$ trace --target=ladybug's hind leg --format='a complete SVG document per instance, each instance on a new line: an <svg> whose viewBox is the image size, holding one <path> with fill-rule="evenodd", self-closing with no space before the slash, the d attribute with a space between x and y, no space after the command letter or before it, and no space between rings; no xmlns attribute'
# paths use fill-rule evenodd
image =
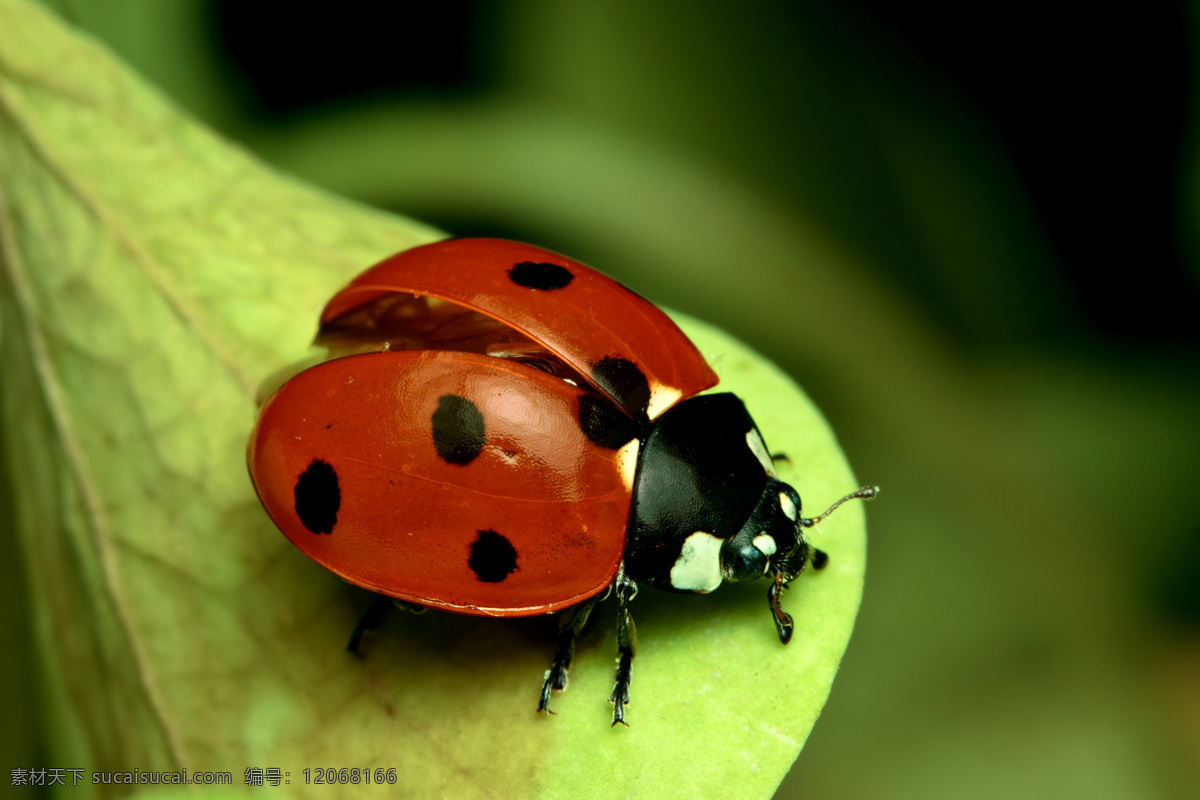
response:
<svg viewBox="0 0 1200 800"><path fill-rule="evenodd" d="M615 591L618 603L617 638L619 657L614 688L610 696L610 701L613 705L613 726L619 723L629 726L624 720L625 707L630 703L630 688L632 662L636 649L636 630L628 608L629 604L637 593L637 584L627 576L622 562L615 583Z"/></svg>
<svg viewBox="0 0 1200 800"><path fill-rule="evenodd" d="M358 622L352 634L346 649L350 652L358 656L362 655L358 648L364 635L368 631L373 631L377 630L393 605L392 598L378 594L372 604Z"/></svg>
<svg viewBox="0 0 1200 800"><path fill-rule="evenodd" d="M543 686L537 711L553 714L549 707L549 703L552 691L564 691L568 684L568 671L573 655L575 639L586 623L592 609L599 598L596 596L566 610L560 615L558 635L552 667L545 673Z"/></svg>

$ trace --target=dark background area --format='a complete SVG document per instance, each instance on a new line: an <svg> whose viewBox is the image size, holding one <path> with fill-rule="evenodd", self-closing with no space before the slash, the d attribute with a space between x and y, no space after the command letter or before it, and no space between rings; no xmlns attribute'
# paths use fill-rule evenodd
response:
<svg viewBox="0 0 1200 800"><path fill-rule="evenodd" d="M1200 310L1194 284L1187 272L1178 230L1179 168L1185 156L1184 134L1191 91L1188 23L1181 3L1150 3L1129 14L1099 7L1084 14L1067 4L1017 3L950 4L865 2L857 5L896 35L977 104L999 134L1092 327L1113 339L1159 339L1193 343L1200 334ZM1146 279L1129 283L1111 279L1108 270L1137 272Z"/></svg>

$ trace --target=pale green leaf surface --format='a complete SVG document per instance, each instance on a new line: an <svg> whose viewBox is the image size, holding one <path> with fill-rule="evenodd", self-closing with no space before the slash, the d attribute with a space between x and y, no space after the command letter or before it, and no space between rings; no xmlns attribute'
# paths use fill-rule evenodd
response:
<svg viewBox="0 0 1200 800"><path fill-rule="evenodd" d="M458 797L769 796L795 759L827 696L858 611L865 561L863 509L851 505L824 524L816 543L831 553L830 567L795 583L784 604L798 618L795 640L786 648L775 639L762 584L724 588L712 597L670 596L646 590L634 602L639 638L628 730L607 727L614 652L611 610L603 606L579 645L570 690L556 699L553 719L532 712L551 648L551 620L488 621L443 614L394 615L358 661L344 652L345 641L367 599L309 562L274 530L255 498L245 472L244 450L259 380L305 353L321 302L346 279L383 256L440 235L414 223L350 204L278 176L186 118L120 67L104 49L69 33L44 9L21 0L0 0L0 389L18 536L25 556L47 689L42 706L55 760L92 769L230 770L239 785L245 767L279 767L290 773L289 795L329 797L330 786L305 786L302 770L320 767L396 767L401 795ZM684 319L682 323L722 376L721 388L743 396L773 449L790 456L780 473L799 488L810 513L856 485L824 419L786 377L717 330Z"/></svg>

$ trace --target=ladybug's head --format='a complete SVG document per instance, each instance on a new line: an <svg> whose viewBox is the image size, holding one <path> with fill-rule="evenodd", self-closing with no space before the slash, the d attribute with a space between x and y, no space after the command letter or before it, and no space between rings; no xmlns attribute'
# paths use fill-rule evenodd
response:
<svg viewBox="0 0 1200 800"><path fill-rule="evenodd" d="M817 570L823 567L827 559L825 553L809 545L804 536L804 529L812 527L827 517L840 505L850 499L870 499L876 496L879 487L864 487L840 499L819 516L811 518L801 516L801 498L792 486L770 477L756 507L738 534L725 541L721 551L722 567L725 579L739 581L752 580L768 574L774 579L768 595L780 640L786 644L790 639L794 628L792 618L780 609L779 592L799 576L810 561Z"/></svg>
<svg viewBox="0 0 1200 800"><path fill-rule="evenodd" d="M726 580L745 581L757 579L770 572L786 574L786 581L793 580L803 569L809 557L810 549L804 538L800 515L801 501L795 488L770 476L755 508L738 533L724 541L721 551L722 574Z"/></svg>

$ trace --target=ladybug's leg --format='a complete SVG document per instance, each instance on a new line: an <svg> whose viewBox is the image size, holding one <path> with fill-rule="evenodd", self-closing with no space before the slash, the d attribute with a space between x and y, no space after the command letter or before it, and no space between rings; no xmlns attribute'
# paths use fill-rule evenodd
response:
<svg viewBox="0 0 1200 800"><path fill-rule="evenodd" d="M353 632L347 647L348 651L358 656L362 655L358 648L364 633L368 631L375 631L381 624L387 613L393 605L392 598L382 595L378 595L372 605L360 619Z"/></svg>
<svg viewBox="0 0 1200 800"><path fill-rule="evenodd" d="M637 585L633 580L627 577L622 562L615 583L615 591L618 603L617 638L619 657L614 688L610 696L610 702L614 705L612 726L619 723L629 726L624 720L625 707L630 703L629 685L630 687L632 661L636 650L636 631L628 606L637 592Z"/></svg>
<svg viewBox="0 0 1200 800"><path fill-rule="evenodd" d="M768 590L768 601L781 643L787 645L790 641L794 631L794 622L792 617L782 610L780 602L780 592L788 587L788 582L782 572L774 571L773 581Z"/></svg>
<svg viewBox="0 0 1200 800"><path fill-rule="evenodd" d="M812 548L811 563L813 569L817 571L821 570L827 565L829 558L828 554L826 552L816 548Z"/></svg>
<svg viewBox="0 0 1200 800"><path fill-rule="evenodd" d="M790 614L783 611L780 601L780 596L783 590L788 588L789 583L797 577L795 574L789 576L781 569L773 568L771 572L773 578L767 594L768 601L781 643L789 644L794 631L794 621ZM810 562L813 569L819 571L828 564L829 558L827 553L802 541L800 547L800 570Z"/></svg>
<svg viewBox="0 0 1200 800"><path fill-rule="evenodd" d="M592 609L599 598L596 596L566 610L560 615L558 635L552 667L545 673L543 686L537 711L553 714L549 707L551 692L566 690L568 682L568 671L573 655L575 639L586 623Z"/></svg>

